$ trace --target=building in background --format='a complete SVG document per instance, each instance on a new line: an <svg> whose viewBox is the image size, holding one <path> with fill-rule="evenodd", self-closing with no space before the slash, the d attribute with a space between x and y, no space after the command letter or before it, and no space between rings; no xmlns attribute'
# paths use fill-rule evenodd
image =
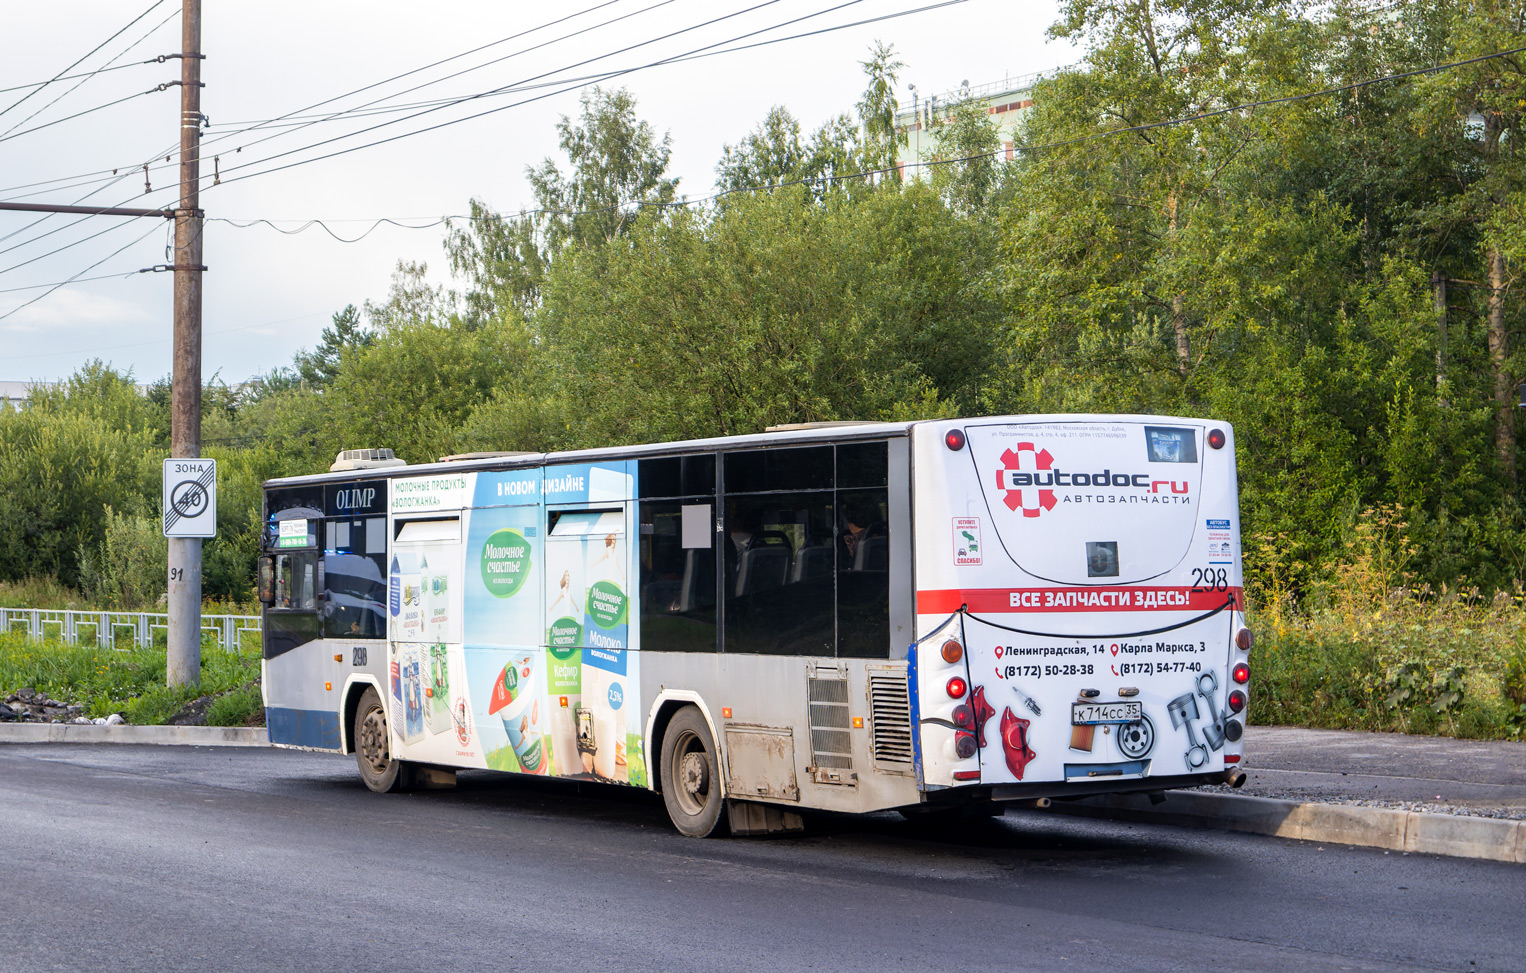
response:
<svg viewBox="0 0 1526 973"><path fill-rule="evenodd" d="M24 406L28 391L35 385L50 383L38 383L23 381L0 381L0 402L8 403L10 407L18 409Z"/></svg>
<svg viewBox="0 0 1526 973"><path fill-rule="evenodd" d="M1002 143L1002 159L1011 160L1022 119L1033 104L1033 88L1039 81L1073 69L1069 66L973 86L965 80L958 89L930 95L918 91L915 85L908 85L910 106L904 100L895 120L897 130L906 133L907 141L898 151L897 163L903 179L930 179L928 167L916 164L931 161L938 152L937 128L948 118L949 111L957 105L972 99L983 103L996 128Z"/></svg>

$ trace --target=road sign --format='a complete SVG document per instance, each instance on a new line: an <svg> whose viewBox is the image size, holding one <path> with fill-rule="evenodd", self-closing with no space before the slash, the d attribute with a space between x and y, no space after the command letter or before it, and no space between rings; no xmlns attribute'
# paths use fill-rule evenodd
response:
<svg viewBox="0 0 1526 973"><path fill-rule="evenodd" d="M216 535L216 462L211 459L165 459L163 463L163 534L167 537L193 537L210 538Z"/></svg>

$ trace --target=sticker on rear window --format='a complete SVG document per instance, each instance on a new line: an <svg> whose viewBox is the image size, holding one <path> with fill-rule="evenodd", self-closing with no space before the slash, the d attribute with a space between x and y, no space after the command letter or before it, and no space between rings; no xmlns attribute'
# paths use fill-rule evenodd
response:
<svg viewBox="0 0 1526 973"><path fill-rule="evenodd" d="M1107 541L1105 542L1086 542L1088 577L1117 577L1119 573L1117 541Z"/></svg>
<svg viewBox="0 0 1526 973"><path fill-rule="evenodd" d="M1197 463L1195 431L1190 428L1172 427L1144 426L1148 461L1154 463Z"/></svg>

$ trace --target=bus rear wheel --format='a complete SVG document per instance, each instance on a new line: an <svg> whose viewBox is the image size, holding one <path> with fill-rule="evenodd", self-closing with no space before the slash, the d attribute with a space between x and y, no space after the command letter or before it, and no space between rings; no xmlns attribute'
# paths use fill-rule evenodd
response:
<svg viewBox="0 0 1526 973"><path fill-rule="evenodd" d="M392 758L386 712L375 688L367 688L362 695L355 714L352 738L354 742L356 762L363 780L370 790L380 793L405 790L411 775L405 762Z"/></svg>
<svg viewBox="0 0 1526 973"><path fill-rule="evenodd" d="M676 828L684 835L703 838L723 833L724 803L716 749L705 720L697 708L691 705L679 710L669 723L663 738L661 764L663 797L669 815Z"/></svg>

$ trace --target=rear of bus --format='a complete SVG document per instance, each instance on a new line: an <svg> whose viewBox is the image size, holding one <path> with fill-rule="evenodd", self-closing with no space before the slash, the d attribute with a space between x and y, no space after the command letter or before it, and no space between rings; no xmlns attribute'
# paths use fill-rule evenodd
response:
<svg viewBox="0 0 1526 973"><path fill-rule="evenodd" d="M912 432L917 638L909 664L921 786L930 801L968 796L1010 800L1161 789L1238 779L1248 697L1250 631L1245 630L1233 430L1226 423L1168 417L1067 415L919 423Z"/></svg>

